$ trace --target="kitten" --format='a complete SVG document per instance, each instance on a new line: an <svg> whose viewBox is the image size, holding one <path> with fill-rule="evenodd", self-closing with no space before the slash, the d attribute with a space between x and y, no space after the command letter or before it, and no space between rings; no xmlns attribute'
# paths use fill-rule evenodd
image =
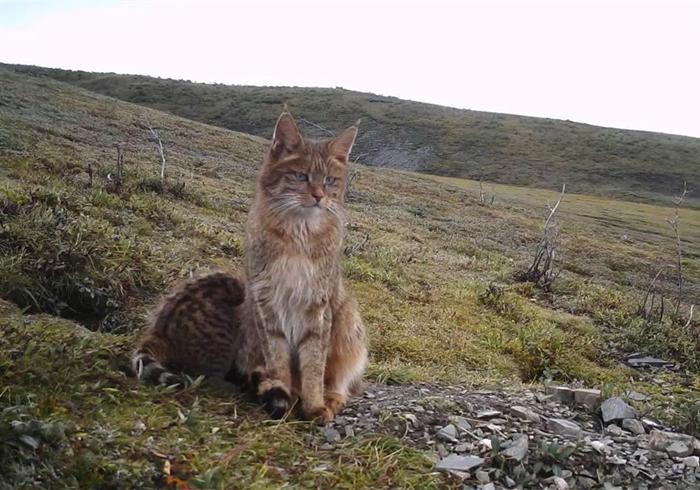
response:
<svg viewBox="0 0 700 490"><path fill-rule="evenodd" d="M187 282L164 298L154 317L153 321L144 334L132 358L133 369L139 378L149 382L169 385L182 383L177 373L182 372L195 376L200 375L221 379L235 380L234 358L241 342L239 338L240 312L239 306L243 303L245 292L243 284L236 278L226 273L216 272Z"/></svg>
<svg viewBox="0 0 700 490"><path fill-rule="evenodd" d="M243 307L244 339L237 360L239 370L249 376L257 386L257 394L272 417L280 418L289 410L293 396L301 398L301 411L306 418L327 422L343 407L349 395L359 387L367 361L367 344L365 330L356 302L343 285L340 262L345 223L344 202L350 152L357 133L356 125L346 129L336 137L319 142L304 139L291 116L286 110L278 119L271 144L258 176L255 200L250 211L247 227L246 278L246 297Z"/></svg>

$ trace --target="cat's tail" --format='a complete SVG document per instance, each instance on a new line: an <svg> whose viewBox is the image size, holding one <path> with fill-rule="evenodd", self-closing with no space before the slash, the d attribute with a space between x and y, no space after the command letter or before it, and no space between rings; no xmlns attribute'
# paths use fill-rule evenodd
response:
<svg viewBox="0 0 700 490"><path fill-rule="evenodd" d="M151 336L147 336L141 343L134 352L132 356L132 367L133 371L138 378L147 383L166 385L175 385L182 384L183 381L181 377L169 371L158 359L162 359L166 348L163 341Z"/></svg>

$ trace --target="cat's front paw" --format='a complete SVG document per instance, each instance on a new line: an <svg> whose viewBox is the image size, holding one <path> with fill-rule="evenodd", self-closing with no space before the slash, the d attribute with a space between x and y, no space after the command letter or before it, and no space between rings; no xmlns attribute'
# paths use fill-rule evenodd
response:
<svg viewBox="0 0 700 490"><path fill-rule="evenodd" d="M309 409L304 409L304 415L307 420L311 420L318 424L323 425L333 420L334 414L328 407L324 406L320 406Z"/></svg>
<svg viewBox="0 0 700 490"><path fill-rule="evenodd" d="M339 413L343 408L346 402L346 398L336 393L327 393L325 397L325 404L328 409L334 414Z"/></svg>
<svg viewBox="0 0 700 490"><path fill-rule="evenodd" d="M284 417L290 409L291 404L290 396L284 388L278 387L274 387L260 393L259 398L267 413L274 419L280 419Z"/></svg>

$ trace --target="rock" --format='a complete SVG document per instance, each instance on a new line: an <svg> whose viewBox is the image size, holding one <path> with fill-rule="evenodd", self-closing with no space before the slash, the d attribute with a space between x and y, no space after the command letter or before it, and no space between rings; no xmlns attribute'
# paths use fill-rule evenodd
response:
<svg viewBox="0 0 700 490"><path fill-rule="evenodd" d="M602 398L600 390L594 389L575 389L574 392L574 400L576 404L582 405L590 409L594 409L600 402Z"/></svg>
<svg viewBox="0 0 700 490"><path fill-rule="evenodd" d="M521 435L516 435L511 444L502 451L502 455L507 458L512 459L519 462L523 460L527 454L528 450L528 436L524 434L519 434Z"/></svg>
<svg viewBox="0 0 700 490"><path fill-rule="evenodd" d="M525 407L516 405L510 408L510 413L514 416L521 420L536 423L540 423L541 419L539 415L533 411Z"/></svg>
<svg viewBox="0 0 700 490"><path fill-rule="evenodd" d="M345 437L350 438L355 436L354 428L352 426L348 425L347 427L346 425L344 429L345 433Z"/></svg>
<svg viewBox="0 0 700 490"><path fill-rule="evenodd" d="M455 452L462 453L470 451L472 447L471 445L466 443L462 443L455 446L454 449Z"/></svg>
<svg viewBox="0 0 700 490"><path fill-rule="evenodd" d="M454 425L450 424L438 430L436 436L437 438L447 442L458 443L457 434L457 429Z"/></svg>
<svg viewBox="0 0 700 490"><path fill-rule="evenodd" d="M693 453L693 449L690 445L685 442L679 441L673 441L666 449L668 455L672 457L684 457L689 456Z"/></svg>
<svg viewBox="0 0 700 490"><path fill-rule="evenodd" d="M609 450L605 444L603 442L599 441L591 441L591 446L594 450L600 454L606 454Z"/></svg>
<svg viewBox="0 0 700 490"><path fill-rule="evenodd" d="M696 468L700 467L700 457L696 456L690 456L683 458L681 461L686 467L691 468Z"/></svg>
<svg viewBox="0 0 700 490"><path fill-rule="evenodd" d="M647 418L642 418L642 422L646 430L658 429L662 429L663 427L662 425L651 419Z"/></svg>
<svg viewBox="0 0 700 490"><path fill-rule="evenodd" d="M551 398L562 403L568 404L572 404L574 401L574 392L570 388L561 386L545 386L545 393L551 396Z"/></svg>
<svg viewBox="0 0 700 490"><path fill-rule="evenodd" d="M628 391L625 393L625 397L630 400L635 401L643 402L649 399L649 396L646 395L642 393L635 391Z"/></svg>
<svg viewBox="0 0 700 490"><path fill-rule="evenodd" d="M476 414L476 418L481 419L490 419L501 416L502 414L503 413L497 410L486 410L479 412Z"/></svg>
<svg viewBox="0 0 700 490"><path fill-rule="evenodd" d="M471 429L471 425L464 417L460 416L453 416L455 417L450 417L450 421L457 427L459 433L463 433Z"/></svg>
<svg viewBox="0 0 700 490"><path fill-rule="evenodd" d="M627 364L634 368L651 367L672 367L674 363L649 356L634 355L627 358Z"/></svg>
<svg viewBox="0 0 700 490"><path fill-rule="evenodd" d="M636 419L623 419L622 424L622 428L629 431L636 435L644 434L646 432L644 426L642 422Z"/></svg>
<svg viewBox="0 0 700 490"><path fill-rule="evenodd" d="M504 483L507 488L511 488L515 487L517 483L513 479L508 476L505 476L503 481Z"/></svg>
<svg viewBox="0 0 700 490"><path fill-rule="evenodd" d="M609 426L605 427L604 433L614 436L622 436L624 433L622 429L618 426L615 424L610 424Z"/></svg>
<svg viewBox="0 0 700 490"><path fill-rule="evenodd" d="M324 430L324 435L327 442L330 443L336 442L340 440L341 439L341 435L338 430L335 429L331 427L326 427Z"/></svg>
<svg viewBox="0 0 700 490"><path fill-rule="evenodd" d="M569 486L567 482L562 478L557 476L553 476L544 480L544 483L551 485L550 489L551 488L558 490L568 490Z"/></svg>
<svg viewBox="0 0 700 490"><path fill-rule="evenodd" d="M547 429L556 434L570 437L577 438L581 436L582 430L580 426L574 422L566 419L556 418L547 420Z"/></svg>
<svg viewBox="0 0 700 490"><path fill-rule="evenodd" d="M492 483L487 483L485 484L480 486L479 489L482 490L495 490L495 485Z"/></svg>
<svg viewBox="0 0 700 490"><path fill-rule="evenodd" d="M479 482L484 483L488 483L490 480L489 473L486 471L480 470L475 473L476 478Z"/></svg>
<svg viewBox="0 0 700 490"><path fill-rule="evenodd" d="M603 420L606 424L610 422L625 419L637 419L637 412L623 400L618 397L613 397L604 401L601 405L601 412Z"/></svg>
<svg viewBox="0 0 700 490"><path fill-rule="evenodd" d="M464 471L466 472L483 464L484 459L474 456L462 456L454 454L450 454L449 456L440 460L435 467L437 471Z"/></svg>
<svg viewBox="0 0 700 490"><path fill-rule="evenodd" d="M696 439L694 439L694 455L696 456L700 456L700 440Z"/></svg>
<svg viewBox="0 0 700 490"><path fill-rule="evenodd" d="M670 455L669 449L676 443L680 443L673 447L673 456L681 457L690 456L693 452L694 437L688 435L664 431L658 430L653 430L650 432L649 443L650 450L666 452Z"/></svg>

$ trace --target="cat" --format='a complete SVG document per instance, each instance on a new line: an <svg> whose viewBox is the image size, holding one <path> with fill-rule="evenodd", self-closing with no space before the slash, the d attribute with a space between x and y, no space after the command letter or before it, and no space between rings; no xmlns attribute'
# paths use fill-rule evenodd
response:
<svg viewBox="0 0 700 490"><path fill-rule="evenodd" d="M245 269L246 291L242 314L243 344L236 361L239 371L247 375L257 387L257 396L273 418L285 416L298 396L302 414L305 418L325 423L341 410L350 395L359 390L367 361L367 337L356 301L343 284L340 259L345 229L344 203L350 152L357 134L357 125L349 127L333 138L315 142L303 137L290 113L285 110L278 118L270 146L258 175L255 198L249 213L246 235L247 245Z"/></svg>
<svg viewBox="0 0 700 490"><path fill-rule="evenodd" d="M165 297L153 316L153 320L144 333L132 357L132 367L138 378L150 383L167 385L182 384L181 371L193 376L203 375L210 378L237 382L241 377L235 369L235 356L241 343L240 334L240 305L244 302L245 288L241 281L227 273L215 272L186 282Z"/></svg>

